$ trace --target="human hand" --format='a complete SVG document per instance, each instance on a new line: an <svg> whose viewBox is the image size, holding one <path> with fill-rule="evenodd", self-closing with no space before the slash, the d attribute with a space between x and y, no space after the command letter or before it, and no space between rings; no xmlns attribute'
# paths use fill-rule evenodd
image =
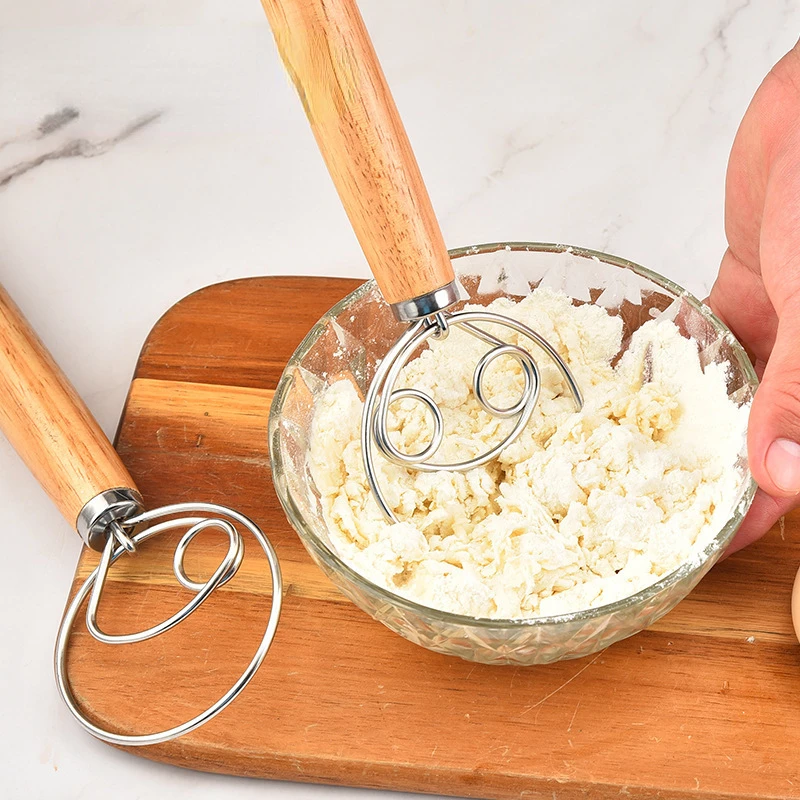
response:
<svg viewBox="0 0 800 800"><path fill-rule="evenodd" d="M726 184L725 221L728 246L709 299L711 308L732 330L750 354L761 381L751 409L748 436L748 451L751 471L760 488L744 522L728 552L736 551L763 535L782 516L800 504L800 42L773 69L757 91L740 125L730 156Z"/></svg>

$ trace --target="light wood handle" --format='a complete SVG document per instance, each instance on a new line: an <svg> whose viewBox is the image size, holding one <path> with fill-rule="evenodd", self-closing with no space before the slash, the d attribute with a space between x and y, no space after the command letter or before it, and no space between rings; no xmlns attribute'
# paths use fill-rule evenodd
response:
<svg viewBox="0 0 800 800"><path fill-rule="evenodd" d="M4 289L0 285L0 428L67 520L74 528L79 513L86 502L105 490L115 488L135 488L133 480L105 435L52 357Z"/></svg>
<svg viewBox="0 0 800 800"><path fill-rule="evenodd" d="M391 303L409 300L435 290L454 280L454 273L430 200L408 139L355 0L262 0L279 52L299 94L320 149L370 267L386 300Z"/></svg>

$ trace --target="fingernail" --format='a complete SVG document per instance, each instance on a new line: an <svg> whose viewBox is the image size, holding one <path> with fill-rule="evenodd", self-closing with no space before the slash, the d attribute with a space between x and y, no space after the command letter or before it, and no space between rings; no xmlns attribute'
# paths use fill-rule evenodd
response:
<svg viewBox="0 0 800 800"><path fill-rule="evenodd" d="M800 493L800 444L788 439L776 439L768 449L765 462L766 468L773 483L782 491L795 494Z"/></svg>

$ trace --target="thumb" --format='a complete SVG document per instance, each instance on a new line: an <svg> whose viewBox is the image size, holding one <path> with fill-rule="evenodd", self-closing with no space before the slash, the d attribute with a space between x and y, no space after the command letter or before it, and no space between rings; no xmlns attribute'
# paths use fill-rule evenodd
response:
<svg viewBox="0 0 800 800"><path fill-rule="evenodd" d="M772 496L800 498L800 293L796 292L780 308L776 341L766 366L761 384L756 392L750 416L748 436L748 448L751 471L760 488Z"/></svg>

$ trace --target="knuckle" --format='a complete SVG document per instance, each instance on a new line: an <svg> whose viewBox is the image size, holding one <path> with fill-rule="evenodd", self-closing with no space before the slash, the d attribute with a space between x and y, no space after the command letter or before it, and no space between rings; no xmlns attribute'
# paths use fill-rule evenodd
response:
<svg viewBox="0 0 800 800"><path fill-rule="evenodd" d="M790 435L795 441L800 440L800 364L793 369L779 376L777 380L773 377L765 387L768 391L761 397L762 410L766 412L774 419L779 419L783 435Z"/></svg>
<svg viewBox="0 0 800 800"><path fill-rule="evenodd" d="M791 270L787 270L788 274L783 289L783 310L784 314L792 316L797 324L800 324L800 255ZM798 344L800 347L800 340Z"/></svg>

